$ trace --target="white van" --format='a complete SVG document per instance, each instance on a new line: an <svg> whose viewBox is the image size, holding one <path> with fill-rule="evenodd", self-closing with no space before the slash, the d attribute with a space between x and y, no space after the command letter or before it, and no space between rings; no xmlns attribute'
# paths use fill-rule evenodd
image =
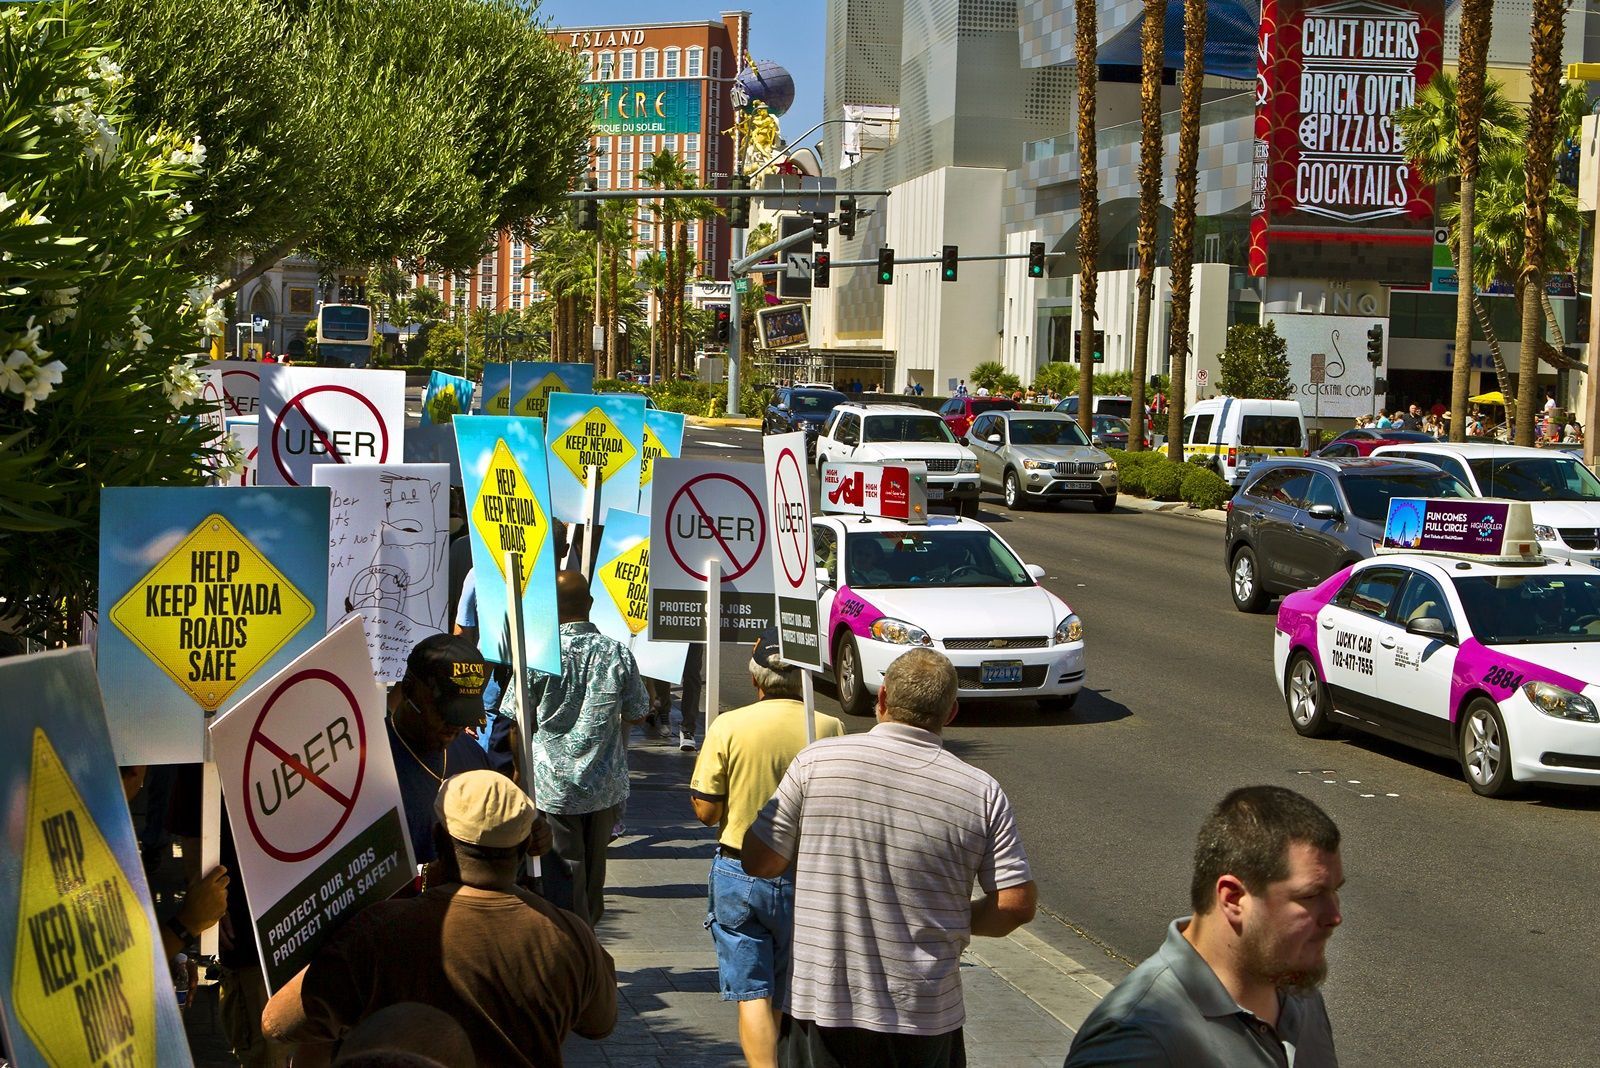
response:
<svg viewBox="0 0 1600 1068"><path fill-rule="evenodd" d="M1240 486L1256 460L1269 457L1306 455L1306 435L1302 409L1297 401L1238 398L1223 396L1195 402L1187 408L1183 422L1184 457L1209 466L1233 486Z"/></svg>

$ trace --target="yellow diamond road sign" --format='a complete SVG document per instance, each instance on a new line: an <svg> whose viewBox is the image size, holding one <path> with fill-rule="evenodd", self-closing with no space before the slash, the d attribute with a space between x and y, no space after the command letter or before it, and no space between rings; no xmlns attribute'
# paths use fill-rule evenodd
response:
<svg viewBox="0 0 1600 1068"><path fill-rule="evenodd" d="M550 371L518 403L515 415L524 417L547 418L549 394L556 392L568 392L568 386L558 374Z"/></svg>
<svg viewBox="0 0 1600 1068"><path fill-rule="evenodd" d="M272 563L221 514L209 515L118 601L110 612L111 621L205 710L213 713L314 616L314 606Z"/></svg>
<svg viewBox="0 0 1600 1068"><path fill-rule="evenodd" d="M552 446L553 451L580 482L587 481L587 472L590 467L599 467L601 483L629 462L637 452L636 448L599 406L593 408L560 436Z"/></svg>
<svg viewBox="0 0 1600 1068"><path fill-rule="evenodd" d="M663 456L670 456L657 436L647 423L643 432L641 462L641 486L648 485L653 477L653 469L654 461Z"/></svg>
<svg viewBox="0 0 1600 1068"><path fill-rule="evenodd" d="M151 1065L156 1063L155 941L142 903L42 729L33 733L32 769L27 792L27 833L22 860L19 913L11 995L17 1019L50 1065Z"/></svg>
<svg viewBox="0 0 1600 1068"><path fill-rule="evenodd" d="M648 621L648 591L649 539L644 539L603 566L601 573L602 583L615 602L623 620L633 634L644 632Z"/></svg>
<svg viewBox="0 0 1600 1068"><path fill-rule="evenodd" d="M545 513L506 442L497 439L479 494L472 507L472 522L493 556L502 576L506 577L504 554L510 550L521 554L522 586L526 588L539 555L549 535L549 523Z"/></svg>

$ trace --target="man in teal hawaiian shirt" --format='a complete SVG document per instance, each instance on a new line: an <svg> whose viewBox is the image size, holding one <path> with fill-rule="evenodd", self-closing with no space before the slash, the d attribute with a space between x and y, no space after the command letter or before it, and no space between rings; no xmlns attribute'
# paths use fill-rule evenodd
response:
<svg viewBox="0 0 1600 1068"><path fill-rule="evenodd" d="M561 571L556 578L561 650L560 676L535 675L529 695L536 711L536 729L532 739L534 793L538 808L549 816L555 853L571 876L571 903L558 901L594 927L603 913L606 852L614 822L629 791L626 739L630 728L646 716L650 702L632 654L624 644L600 633L588 620L592 601L587 580L577 571Z"/></svg>

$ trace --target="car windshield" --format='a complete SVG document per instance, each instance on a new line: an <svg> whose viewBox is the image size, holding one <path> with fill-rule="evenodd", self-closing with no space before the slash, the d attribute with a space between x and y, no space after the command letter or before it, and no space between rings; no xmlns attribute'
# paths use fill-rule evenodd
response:
<svg viewBox="0 0 1600 1068"><path fill-rule="evenodd" d="M1242 445L1281 448L1299 448L1302 444L1300 421L1292 416L1244 415L1241 422L1240 439Z"/></svg>
<svg viewBox="0 0 1600 1068"><path fill-rule="evenodd" d="M1442 497L1465 498L1474 495L1455 478L1439 470L1403 473L1359 474L1348 470L1341 481L1352 510L1358 517L1374 523L1383 523L1387 515L1390 499L1394 497Z"/></svg>
<svg viewBox="0 0 1600 1068"><path fill-rule="evenodd" d="M1102 399L1095 402L1095 413L1116 416L1126 419L1131 418L1131 399Z"/></svg>
<svg viewBox="0 0 1600 1068"><path fill-rule="evenodd" d="M954 443L954 437L942 419L934 414L911 416L870 416L865 421L864 442L909 442L918 443L941 442Z"/></svg>
<svg viewBox="0 0 1600 1068"><path fill-rule="evenodd" d="M826 412L845 400L844 394L835 392L798 392L791 394L790 405L792 410L804 412Z"/></svg>
<svg viewBox="0 0 1600 1068"><path fill-rule="evenodd" d="M1475 638L1486 645L1513 644L1600 642L1600 577L1570 571L1554 575L1547 572L1525 576L1507 575L1458 577L1454 581Z"/></svg>
<svg viewBox="0 0 1600 1068"><path fill-rule="evenodd" d="M1528 501L1570 500L1581 501L1600 500L1600 480L1577 460L1569 457L1552 455L1516 457L1506 459L1487 457L1469 460L1469 465L1485 496Z"/></svg>
<svg viewBox="0 0 1600 1068"><path fill-rule="evenodd" d="M924 586L951 587L1023 587L1035 584L1020 561L992 532L984 529L929 530L849 533L846 537L848 585L860 589Z"/></svg>
<svg viewBox="0 0 1600 1068"><path fill-rule="evenodd" d="M1097 415L1094 419L1095 432L1103 434L1121 434L1126 435L1129 431L1129 420L1117 416Z"/></svg>
<svg viewBox="0 0 1600 1068"><path fill-rule="evenodd" d="M1079 446L1088 444L1081 429L1074 421L1066 419L1013 419L1009 422L1012 445L1057 446Z"/></svg>

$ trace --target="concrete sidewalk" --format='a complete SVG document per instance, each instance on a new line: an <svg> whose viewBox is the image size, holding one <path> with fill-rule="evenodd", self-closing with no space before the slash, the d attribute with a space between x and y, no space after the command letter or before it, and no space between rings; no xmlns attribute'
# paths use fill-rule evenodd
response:
<svg viewBox="0 0 1600 1068"><path fill-rule="evenodd" d="M716 833L692 818L687 787L695 756L636 731L630 757L633 779L624 835L613 844L607 867L607 910L597 933L615 960L620 993L618 1026L611 1036L597 1043L574 1037L565 1045L566 1064L575 1068L638 1068L690 1064L712 1068L742 1065L734 1006L719 999L715 955L704 922L707 910L706 881ZM976 939L963 959L962 974L967 1012L966 1041L969 1063L976 1068L1059 1068L1076 1026L1111 986L1039 935L1043 925L1062 925L1042 913L1034 923L1005 939Z"/></svg>

